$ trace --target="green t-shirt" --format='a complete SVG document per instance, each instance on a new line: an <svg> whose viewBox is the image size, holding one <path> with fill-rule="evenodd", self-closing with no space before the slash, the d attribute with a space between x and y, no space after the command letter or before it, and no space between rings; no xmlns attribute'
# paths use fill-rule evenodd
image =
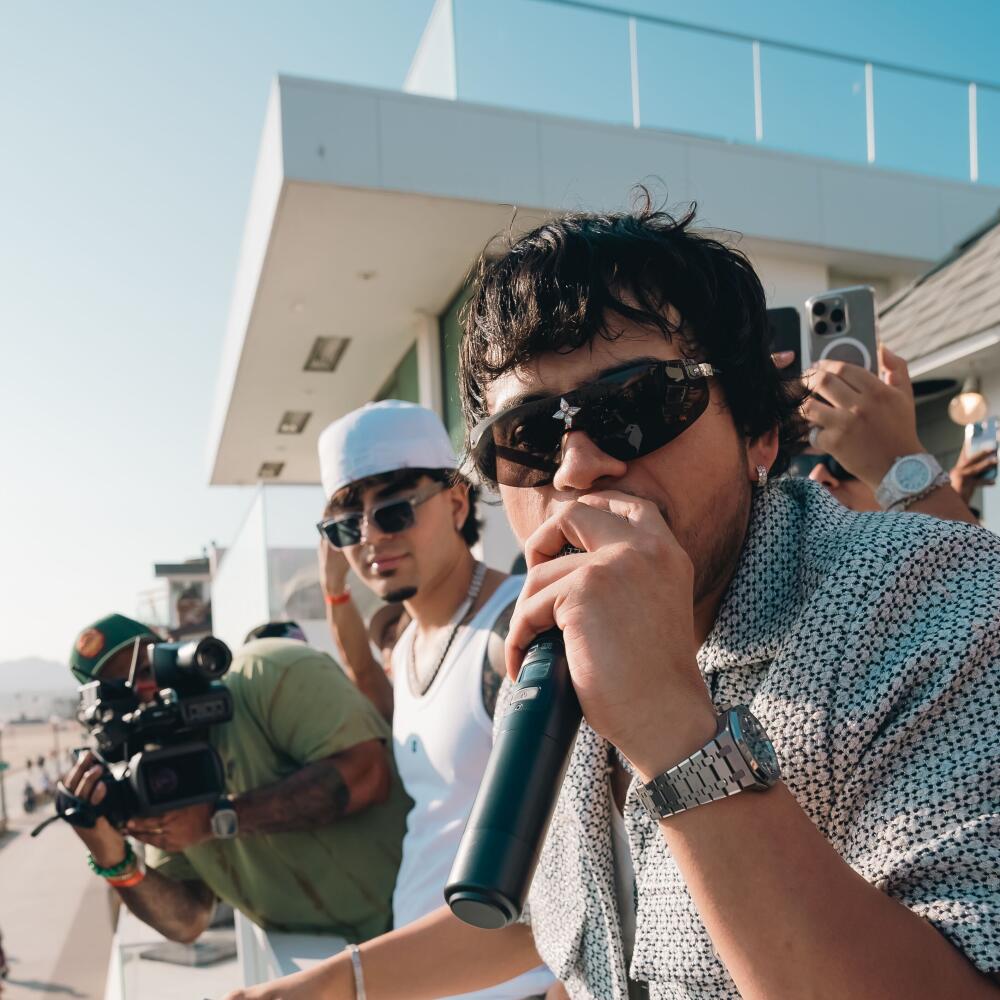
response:
<svg viewBox="0 0 1000 1000"><path fill-rule="evenodd" d="M388 800L314 831L243 835L232 840L207 842L175 855L148 848L148 865L173 880L202 880L215 894L267 929L338 934L355 943L376 936L391 927L391 899L400 859L407 812L411 805L388 753L394 779ZM229 794L238 794L280 781L307 764L329 757L367 740L380 739L391 747L391 728L330 657L292 639L262 639L241 648L224 680L234 700L233 721L212 728L210 739L223 761Z"/></svg>

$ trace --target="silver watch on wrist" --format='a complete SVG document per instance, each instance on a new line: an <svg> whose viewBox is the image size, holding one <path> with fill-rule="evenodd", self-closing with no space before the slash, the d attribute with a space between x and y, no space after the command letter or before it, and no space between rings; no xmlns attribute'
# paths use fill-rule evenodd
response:
<svg viewBox="0 0 1000 1000"><path fill-rule="evenodd" d="M232 798L224 797L217 801L213 814L210 819L211 830L214 838L226 840L235 838L239 832L238 816Z"/></svg>
<svg viewBox="0 0 1000 1000"><path fill-rule="evenodd" d="M947 476L935 458L928 453L917 453L897 458L875 491L875 498L881 509L887 511L903 509L911 503L947 481Z"/></svg>
<svg viewBox="0 0 1000 1000"><path fill-rule="evenodd" d="M692 808L748 790L763 791L773 786L780 778L780 769L773 745L760 724L746 706L739 705L725 711L720 717L716 735L702 748L648 783L638 785L637 794L644 807L654 820L665 819Z"/></svg>

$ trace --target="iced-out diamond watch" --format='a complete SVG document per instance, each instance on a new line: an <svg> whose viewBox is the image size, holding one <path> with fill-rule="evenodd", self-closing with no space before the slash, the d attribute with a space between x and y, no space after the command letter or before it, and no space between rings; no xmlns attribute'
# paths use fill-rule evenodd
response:
<svg viewBox="0 0 1000 1000"><path fill-rule="evenodd" d="M875 498L881 508L888 511L900 506L905 507L907 501L912 501L926 494L934 487L948 481L938 461L931 455L924 452L898 457L875 491Z"/></svg>
<svg viewBox="0 0 1000 1000"><path fill-rule="evenodd" d="M656 820L664 819L697 806L748 790L763 791L773 786L780 778L780 769L773 745L760 724L746 706L739 705L722 712L716 736L699 750L648 783L638 785L638 797L649 814Z"/></svg>

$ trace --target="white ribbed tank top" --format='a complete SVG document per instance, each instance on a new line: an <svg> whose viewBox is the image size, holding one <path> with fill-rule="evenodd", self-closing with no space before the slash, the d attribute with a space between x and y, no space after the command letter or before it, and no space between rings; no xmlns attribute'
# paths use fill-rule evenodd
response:
<svg viewBox="0 0 1000 1000"><path fill-rule="evenodd" d="M392 655L394 683L393 737L395 759L401 780L414 805L407 818L402 857L393 899L394 925L399 928L444 905L443 890L492 748L492 723L482 703L482 671L490 633L501 612L517 597L525 578L508 577L460 631L426 694L417 697L410 689L408 665L415 636L415 623L410 624L397 642ZM464 1000L519 1000L544 993L554 980L547 968L543 966L491 989L461 995Z"/></svg>

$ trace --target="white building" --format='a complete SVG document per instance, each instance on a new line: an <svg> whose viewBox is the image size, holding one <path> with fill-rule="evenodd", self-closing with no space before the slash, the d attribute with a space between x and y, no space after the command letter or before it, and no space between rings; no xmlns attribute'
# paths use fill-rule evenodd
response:
<svg viewBox="0 0 1000 1000"><path fill-rule="evenodd" d="M282 609L265 551L299 549L304 573L321 507L315 439L329 421L366 401L388 395L416 400L439 411L458 442L462 433L455 381L458 307L468 266L489 239L509 226L518 232L561 210L624 208L637 181L647 181L674 206L697 200L702 224L736 232L762 277L772 306L797 305L819 290L865 281L885 298L901 290L996 210L1000 189L973 182L883 169L876 154L879 67L857 62L869 162L847 162L766 148L768 108L762 105L760 44L746 40L755 73L750 98L756 130L744 144L642 126L656 111L639 78L639 53L651 72L646 30L674 30L664 23L604 13L631 41L631 125L573 118L462 101L452 0L439 0L410 71L407 94L286 77L276 79L268 104L225 341L208 454L211 484L265 484L214 585L215 628L229 641ZM486 509L485 556L493 565L507 567L516 551L498 508ZM946 457L959 448L961 431L938 430L933 448ZM978 177L974 105L970 103L969 174ZM802 148L809 148L810 121L802 120Z"/></svg>

